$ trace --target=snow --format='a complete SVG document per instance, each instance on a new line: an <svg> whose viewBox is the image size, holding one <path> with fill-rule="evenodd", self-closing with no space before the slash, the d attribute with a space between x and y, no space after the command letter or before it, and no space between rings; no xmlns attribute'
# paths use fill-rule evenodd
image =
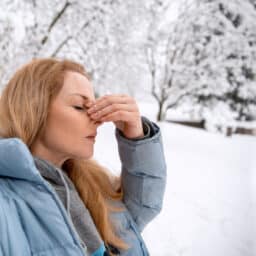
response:
<svg viewBox="0 0 256 256"><path fill-rule="evenodd" d="M148 224L142 234L152 256L194 256L198 255L209 256L252 256L256 254L256 249L253 240L256 234L255 223L253 219L255 210L256 200L252 197L253 192L253 184L256 185L256 176L253 172L256 166L256 161L253 157L256 147L256 139L251 136L238 136L226 137L220 134L210 133L199 129L186 127L181 125L162 122L157 123L161 128L167 165L167 184L162 211L152 222ZM114 172L119 175L121 166L117 149L117 143L114 136L114 124L106 123L98 129L98 139L95 145L94 158ZM140 113L155 121L156 108L149 102L139 102Z"/></svg>

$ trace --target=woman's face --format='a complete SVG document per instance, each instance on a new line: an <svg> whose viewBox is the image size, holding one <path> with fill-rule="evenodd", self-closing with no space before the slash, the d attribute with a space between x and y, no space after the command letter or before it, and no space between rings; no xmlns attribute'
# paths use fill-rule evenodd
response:
<svg viewBox="0 0 256 256"><path fill-rule="evenodd" d="M97 127L101 124L91 119L87 113L87 109L84 105L86 98L94 102L95 98L92 85L86 77L76 72L70 71L66 73L63 86L56 98L52 101L45 130L38 140L32 145L32 154L47 160L60 167L61 167L65 160L72 158L78 158L87 159L92 157L94 147L95 139L87 137L97 134Z"/></svg>

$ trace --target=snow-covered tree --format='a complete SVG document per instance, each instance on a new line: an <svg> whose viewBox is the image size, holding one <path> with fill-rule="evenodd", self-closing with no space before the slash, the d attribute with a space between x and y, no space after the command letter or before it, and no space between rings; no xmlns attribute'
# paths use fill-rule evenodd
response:
<svg viewBox="0 0 256 256"><path fill-rule="evenodd" d="M91 75L95 88L96 94L101 94L111 91L115 93L128 93L132 96L151 91L152 96L157 100L159 107L158 120L165 120L166 110L178 108L208 120L220 112L219 120L247 120L256 119L255 114L255 21L256 5L255 0L247 0L243 1L233 0L226 2L222 0L147 0L139 1L131 0L123 1L119 0L93 1L67 0L48 0L42 1L30 0L14 1L2 0L0 10L0 89L16 68L34 57L54 56L74 59L82 63ZM152 81L151 88L147 82ZM179 5L179 12L175 11Z"/></svg>
<svg viewBox="0 0 256 256"><path fill-rule="evenodd" d="M58 57L71 58L83 64L95 82L98 83L104 78L104 71L109 62L111 50L114 44L115 36L110 31L111 29L109 20L114 18L113 12L120 2L119 0L95 1L87 1L71 0L59 1L55 0L47 1L2 1L1 6L0 18L3 22L0 23L0 34L5 33L0 39L0 45L3 45L0 58L0 66L4 66L2 79L5 80L16 67L35 57Z"/></svg>
<svg viewBox="0 0 256 256"><path fill-rule="evenodd" d="M115 0L111 0L103 1L99 0L91 1L69 0L48 0L42 1L30 0L12 1L2 0L0 8L0 36L0 46L5 44L5 48L0 52L0 68L1 75L0 88L4 85L6 81L16 68L34 57L42 57L51 56L69 58L76 60L82 63L90 74L98 94L102 94L110 91L114 93L128 93L133 96L145 88L144 77L146 67L141 48L145 38L145 27L147 23L147 10L145 7L145 1L139 1L129 0L125 1Z"/></svg>
<svg viewBox="0 0 256 256"><path fill-rule="evenodd" d="M255 9L251 8L252 1L239 1L233 0L228 2L216 0L209 1L203 0L196 1L185 1L183 4L175 21L166 24L160 29L158 29L151 48L151 55L150 61L152 76L154 76L153 92L161 103L158 119L163 119L167 109L182 106L193 112L197 112L197 114L204 118L211 118L210 112L216 112L216 109L222 112L225 110L225 118L231 120L235 119L240 120L250 120L254 118L252 114L256 104L255 99L256 94L255 85L255 63L256 48L255 44L256 36L255 32L256 24L256 14Z"/></svg>
<svg viewBox="0 0 256 256"><path fill-rule="evenodd" d="M255 59L256 55L256 14L255 9L251 8L250 2L246 1L241 1L233 0L228 2L222 1L197 1L197 10L201 12L202 21L193 24L198 26L194 36L196 43L194 59L197 69L193 76L197 83L205 87L201 90L197 91L194 96L197 102L201 107L203 116L212 112L219 112L220 115L225 114L226 120L250 121L256 118L255 112L256 108L256 63Z"/></svg>
<svg viewBox="0 0 256 256"><path fill-rule="evenodd" d="M158 104L159 110L157 116L157 120L163 120L165 112L164 107L168 99L169 95L165 88L165 82L161 81L159 76L168 71L165 68L163 63L166 58L167 54L163 46L166 42L166 38L168 33L163 32L160 28L162 24L161 21L167 19L164 19L164 15L168 9L169 3L163 0L153 0L149 2L147 7L150 13L148 30L147 39L145 43L145 52L146 60L151 78L151 94L156 100ZM164 28L166 25L164 23Z"/></svg>

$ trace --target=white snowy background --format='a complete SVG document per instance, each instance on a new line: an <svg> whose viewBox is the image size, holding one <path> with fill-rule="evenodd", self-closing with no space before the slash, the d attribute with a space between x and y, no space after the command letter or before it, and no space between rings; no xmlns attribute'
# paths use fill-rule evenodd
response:
<svg viewBox="0 0 256 256"><path fill-rule="evenodd" d="M168 177L163 210L144 230L143 235L152 256L256 256L255 238L256 234L255 212L256 162L254 155L256 147L256 138L248 135L234 135L228 138L222 132L228 126L256 129L256 0L128 0L124 1L120 0L0 0L0 91L17 68L34 57L59 57L71 58L82 63L92 77L96 95L100 96L106 93L126 93L136 98L142 114L158 124L161 128L168 170ZM100 127L94 157L118 175L121 168L112 123L107 123ZM183 120L206 120L206 130L198 129L167 122L168 119Z"/></svg>
<svg viewBox="0 0 256 256"><path fill-rule="evenodd" d="M167 167L167 184L162 212L152 221L148 224L142 234L145 241L150 251L150 255L159 256L256 256L256 251L256 225L255 221L256 205L256 177L255 173L256 165L255 153L256 149L256 138L248 136L235 135L231 138L221 135L179 125L155 121L157 106L150 102L139 104L141 114L146 116L159 125L162 133ZM118 155L117 145L114 135L114 126L111 122L99 127L95 150L94 158L106 166L116 174L120 173L121 165Z"/></svg>

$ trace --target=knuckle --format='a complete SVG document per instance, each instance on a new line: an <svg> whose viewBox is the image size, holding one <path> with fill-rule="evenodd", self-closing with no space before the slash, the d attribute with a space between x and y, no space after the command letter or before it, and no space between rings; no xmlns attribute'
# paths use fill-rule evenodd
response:
<svg viewBox="0 0 256 256"><path fill-rule="evenodd" d="M120 111L120 117L123 118L125 117L125 113L122 111Z"/></svg>
<svg viewBox="0 0 256 256"><path fill-rule="evenodd" d="M119 105L117 104L113 104L112 106L112 110L118 110L119 109Z"/></svg>

